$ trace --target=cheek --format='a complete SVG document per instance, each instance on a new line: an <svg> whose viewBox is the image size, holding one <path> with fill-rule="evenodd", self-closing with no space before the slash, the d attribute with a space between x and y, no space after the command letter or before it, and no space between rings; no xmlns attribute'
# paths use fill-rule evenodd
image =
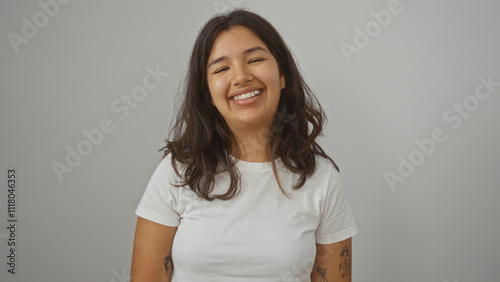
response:
<svg viewBox="0 0 500 282"><path fill-rule="evenodd" d="M281 86L280 88L281 82L281 76L277 67L275 68L271 68L264 70L266 71L261 72L261 76L263 80L265 80L267 85L271 86L277 90L281 90Z"/></svg>
<svg viewBox="0 0 500 282"><path fill-rule="evenodd" d="M225 99L228 88L229 85L222 79L211 79L208 84L212 99L212 101L221 99Z"/></svg>

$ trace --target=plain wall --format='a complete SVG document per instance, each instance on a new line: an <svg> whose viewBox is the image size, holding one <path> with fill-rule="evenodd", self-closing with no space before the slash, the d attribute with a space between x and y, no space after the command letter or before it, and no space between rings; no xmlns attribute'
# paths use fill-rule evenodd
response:
<svg viewBox="0 0 500 282"><path fill-rule="evenodd" d="M0 281L11 281L128 281L136 216L134 212L146 185L162 155L158 150L164 146L181 80L187 68L187 60L197 33L203 23L217 12L236 6L246 7L266 17L277 27L291 48L305 78L321 102L330 121L320 142L340 167L360 231L353 239L353 281L407 282L482 281L500 281L500 204L500 149L500 52L500 2L491 0L465 1L393 1L251 1L247 0L183 1L74 1L50 6L48 16L38 1L0 1L0 168ZM8 273L8 168L16 168L16 275ZM127 103L124 99L143 84L149 67L165 73L140 101ZM100 126L109 131L92 142L81 131L94 132ZM86 156L67 158L68 152L79 148ZM68 169L58 178L54 165ZM488 79L494 81L489 87L481 86Z"/></svg>

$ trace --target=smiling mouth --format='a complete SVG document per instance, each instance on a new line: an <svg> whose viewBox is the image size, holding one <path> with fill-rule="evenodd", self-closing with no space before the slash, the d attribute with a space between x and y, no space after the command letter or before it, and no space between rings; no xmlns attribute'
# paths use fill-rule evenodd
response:
<svg viewBox="0 0 500 282"><path fill-rule="evenodd" d="M259 95L261 94L261 90L256 90L246 93L242 94L232 97L232 99L236 101L248 99Z"/></svg>

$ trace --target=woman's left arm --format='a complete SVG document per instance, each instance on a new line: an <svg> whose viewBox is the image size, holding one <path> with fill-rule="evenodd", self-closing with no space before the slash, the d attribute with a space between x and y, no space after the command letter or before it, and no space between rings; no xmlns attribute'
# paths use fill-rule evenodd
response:
<svg viewBox="0 0 500 282"><path fill-rule="evenodd" d="M314 265L311 274L311 282L351 282L351 273L352 247L351 238L338 242L330 244L316 244L316 256Z"/></svg>

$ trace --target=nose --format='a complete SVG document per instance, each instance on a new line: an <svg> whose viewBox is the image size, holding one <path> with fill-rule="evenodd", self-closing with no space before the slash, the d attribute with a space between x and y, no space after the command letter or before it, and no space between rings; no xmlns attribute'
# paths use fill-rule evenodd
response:
<svg viewBox="0 0 500 282"><path fill-rule="evenodd" d="M244 65L242 66L237 66L233 67L232 76L232 84L236 86L242 85L253 80L253 76L248 66Z"/></svg>

